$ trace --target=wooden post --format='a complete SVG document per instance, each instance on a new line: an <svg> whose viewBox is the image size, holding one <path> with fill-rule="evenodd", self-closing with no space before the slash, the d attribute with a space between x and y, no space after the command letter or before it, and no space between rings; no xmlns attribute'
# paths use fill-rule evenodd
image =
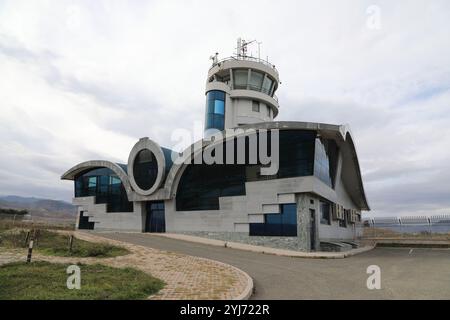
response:
<svg viewBox="0 0 450 320"><path fill-rule="evenodd" d="M28 231L26 235L25 242L25 246L29 244L28 243L30 236L30 231Z"/></svg>
<svg viewBox="0 0 450 320"><path fill-rule="evenodd" d="M74 237L75 236L71 235L69 237L69 251L71 254L72 250L73 242Z"/></svg>
<svg viewBox="0 0 450 320"><path fill-rule="evenodd" d="M28 263L32 262L31 261L32 255L33 246L34 242L33 238L31 238L28 249L27 262Z"/></svg>

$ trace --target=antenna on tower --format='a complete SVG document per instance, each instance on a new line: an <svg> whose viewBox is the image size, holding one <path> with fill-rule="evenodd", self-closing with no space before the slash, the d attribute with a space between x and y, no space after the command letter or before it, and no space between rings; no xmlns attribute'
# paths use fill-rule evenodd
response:
<svg viewBox="0 0 450 320"><path fill-rule="evenodd" d="M256 40L247 41L240 38L239 39L238 37L237 42L236 54L238 58L245 58L249 56L247 54L248 50L248 46L253 43L254 43L258 44L258 48L257 52L258 56L258 59L260 59L260 45L263 43Z"/></svg>
<svg viewBox="0 0 450 320"><path fill-rule="evenodd" d="M214 55L210 56L210 57L209 59L213 61L213 65L217 64L218 62L218 57L219 53L217 51Z"/></svg>

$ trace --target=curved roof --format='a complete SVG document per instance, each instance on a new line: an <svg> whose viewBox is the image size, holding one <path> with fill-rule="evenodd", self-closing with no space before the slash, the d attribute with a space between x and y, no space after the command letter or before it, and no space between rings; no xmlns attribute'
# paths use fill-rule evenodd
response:
<svg viewBox="0 0 450 320"><path fill-rule="evenodd" d="M119 178L121 180L126 192L129 199L132 192L131 186L128 177L126 170L126 165L122 164L119 164L104 160L92 160L90 161L83 162L73 167L64 173L61 177L61 179L66 180L74 180L77 175L89 169L102 168L108 168L112 170Z"/></svg>
<svg viewBox="0 0 450 320"><path fill-rule="evenodd" d="M347 125L336 125L319 123L303 122L276 121L278 122L267 122L245 125L238 127L241 129L273 129L286 130L290 129L299 130L313 130L318 132L321 136L335 140L342 151L343 160L342 173L342 180L350 196L356 205L363 210L370 210L370 208L365 193L359 163L355 146L350 129ZM201 149L191 152L194 148L188 147L183 154L183 157L173 165L166 178L164 187L170 198L175 196L179 180L187 165L185 161L193 158L202 151ZM223 140L218 140L213 143L219 143ZM210 143L204 142L203 146ZM232 135L226 138L234 137Z"/></svg>

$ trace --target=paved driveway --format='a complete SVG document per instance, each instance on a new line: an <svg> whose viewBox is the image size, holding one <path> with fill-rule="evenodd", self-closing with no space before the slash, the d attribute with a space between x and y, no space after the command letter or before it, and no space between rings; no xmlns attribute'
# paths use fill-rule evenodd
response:
<svg viewBox="0 0 450 320"><path fill-rule="evenodd" d="M155 248L218 260L235 266L245 271L253 278L256 291L252 298L257 299L450 299L450 249L432 249L378 248L366 253L344 259L308 259L284 257L211 246L160 237L149 234L125 233L100 233L99 235L109 238ZM366 286L367 277L366 270L369 265L378 265L381 269L381 290L368 290Z"/></svg>

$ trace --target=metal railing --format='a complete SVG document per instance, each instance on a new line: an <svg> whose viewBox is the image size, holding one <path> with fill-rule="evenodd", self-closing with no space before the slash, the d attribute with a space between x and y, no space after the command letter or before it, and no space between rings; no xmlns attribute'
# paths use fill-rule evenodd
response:
<svg viewBox="0 0 450 320"><path fill-rule="evenodd" d="M363 219L364 232L364 236L368 238L410 238L408 239L423 238L428 239L442 238L442 240L449 239L450 241L450 214L446 215L421 216L391 217L383 217Z"/></svg>
<svg viewBox="0 0 450 320"><path fill-rule="evenodd" d="M278 72L275 66L276 65L274 65L268 61L263 59L250 56L232 56L220 60L216 62L214 62L210 69L219 64L226 61L232 60L247 61L251 61L261 63L271 68L277 72Z"/></svg>

